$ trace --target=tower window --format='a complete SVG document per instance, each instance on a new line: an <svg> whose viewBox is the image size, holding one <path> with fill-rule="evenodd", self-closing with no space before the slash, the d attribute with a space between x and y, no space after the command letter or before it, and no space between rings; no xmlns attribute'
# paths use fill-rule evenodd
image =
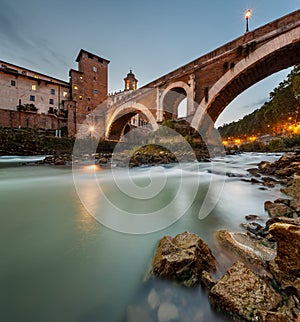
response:
<svg viewBox="0 0 300 322"><path fill-rule="evenodd" d="M34 95L30 95L30 101L35 101L35 96Z"/></svg>
<svg viewBox="0 0 300 322"><path fill-rule="evenodd" d="M80 94L79 99L82 100L83 98L82 94L81 96Z"/></svg>
<svg viewBox="0 0 300 322"><path fill-rule="evenodd" d="M32 90L35 91L36 91L36 85L34 83L31 87Z"/></svg>
<svg viewBox="0 0 300 322"><path fill-rule="evenodd" d="M93 93L94 91L94 94L98 94L98 90L94 89Z"/></svg>
<svg viewBox="0 0 300 322"><path fill-rule="evenodd" d="M73 88L75 89L73 90L78 90L78 86L76 85L75 84Z"/></svg>
<svg viewBox="0 0 300 322"><path fill-rule="evenodd" d="M16 81L15 80L11 80L11 86L16 86Z"/></svg>
<svg viewBox="0 0 300 322"><path fill-rule="evenodd" d="M64 91L63 93L63 97L66 98L68 96L68 92Z"/></svg>
<svg viewBox="0 0 300 322"><path fill-rule="evenodd" d="M96 72L97 72L97 67L95 66L93 66L93 71Z"/></svg>
<svg viewBox="0 0 300 322"><path fill-rule="evenodd" d="M51 94L55 95L55 89L51 89L50 93L51 91Z"/></svg>
<svg viewBox="0 0 300 322"><path fill-rule="evenodd" d="M54 105L54 99L50 98L49 100L49 104Z"/></svg>

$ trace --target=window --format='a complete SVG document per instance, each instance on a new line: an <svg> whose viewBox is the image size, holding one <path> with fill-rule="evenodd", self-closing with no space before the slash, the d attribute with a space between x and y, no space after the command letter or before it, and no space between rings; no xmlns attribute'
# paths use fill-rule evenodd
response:
<svg viewBox="0 0 300 322"><path fill-rule="evenodd" d="M76 85L74 85L74 90L78 90L78 86Z"/></svg>
<svg viewBox="0 0 300 322"><path fill-rule="evenodd" d="M63 93L63 97L66 98L68 96L68 92L64 91Z"/></svg>
<svg viewBox="0 0 300 322"><path fill-rule="evenodd" d="M91 101L91 98L86 99L89 101Z"/></svg>
<svg viewBox="0 0 300 322"><path fill-rule="evenodd" d="M31 87L32 90L35 91L36 91L36 85L34 83Z"/></svg>
<svg viewBox="0 0 300 322"><path fill-rule="evenodd" d="M11 86L16 86L16 81L15 80L11 80Z"/></svg>
<svg viewBox="0 0 300 322"><path fill-rule="evenodd" d="M82 94L81 96L80 94L79 99L82 100L83 98Z"/></svg>
<svg viewBox="0 0 300 322"><path fill-rule="evenodd" d="M55 89L51 89L50 93L51 91L51 94L55 95Z"/></svg>
<svg viewBox="0 0 300 322"><path fill-rule="evenodd" d="M94 94L98 94L98 90L94 89Z"/></svg>
<svg viewBox="0 0 300 322"><path fill-rule="evenodd" d="M97 72L97 67L95 66L93 66L93 71L96 72Z"/></svg>
<svg viewBox="0 0 300 322"><path fill-rule="evenodd" d="M91 107L89 105L87 109L89 111L91 111Z"/></svg>
<svg viewBox="0 0 300 322"><path fill-rule="evenodd" d="M39 76L35 74L34 77L34 78L38 79L39 77Z"/></svg>
<svg viewBox="0 0 300 322"><path fill-rule="evenodd" d="M35 96L34 95L30 95L30 101L35 101Z"/></svg>
<svg viewBox="0 0 300 322"><path fill-rule="evenodd" d="M50 98L49 100L49 104L54 105L54 99Z"/></svg>

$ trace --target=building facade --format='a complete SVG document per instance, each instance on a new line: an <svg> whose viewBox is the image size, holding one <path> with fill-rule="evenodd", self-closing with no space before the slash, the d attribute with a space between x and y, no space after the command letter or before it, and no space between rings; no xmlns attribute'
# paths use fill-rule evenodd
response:
<svg viewBox="0 0 300 322"><path fill-rule="evenodd" d="M109 61L91 53L81 49L76 60L78 64L78 70L71 69L69 73L70 78L69 83L38 72L6 62L0 60L0 127L23 128L30 128L34 127L49 130L58 130L63 127L67 127L70 135L75 135L79 124L83 122L88 114L100 104L107 99L108 89L108 67Z"/></svg>

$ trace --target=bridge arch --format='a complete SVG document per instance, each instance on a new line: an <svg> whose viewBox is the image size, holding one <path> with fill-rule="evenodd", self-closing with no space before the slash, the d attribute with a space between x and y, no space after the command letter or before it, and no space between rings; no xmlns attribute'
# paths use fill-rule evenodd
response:
<svg viewBox="0 0 300 322"><path fill-rule="evenodd" d="M115 132L113 136L115 136L118 140L124 133L126 126L132 117L137 114L142 114L148 120L151 125L153 130L158 129L158 125L154 116L148 108L144 105L140 103L134 102L127 102L118 107L113 113L109 119L107 125L106 124L105 136L107 139L111 138L112 132L113 131Z"/></svg>
<svg viewBox="0 0 300 322"><path fill-rule="evenodd" d="M160 103L164 118L171 118L176 117L177 119L178 113L178 108L181 102L186 98L186 113L188 116L191 112L190 104L193 100L194 93L193 92L193 88L186 83L182 81L178 81L169 85L163 90Z"/></svg>
<svg viewBox="0 0 300 322"><path fill-rule="evenodd" d="M274 73L300 63L300 26L288 33L275 38L258 48L247 57L238 62L233 68L225 73L210 89L208 93L208 101L203 98L196 111L191 124L194 128L199 129L203 126L205 127L204 122L208 113L214 123L221 113L234 98L256 83Z"/></svg>

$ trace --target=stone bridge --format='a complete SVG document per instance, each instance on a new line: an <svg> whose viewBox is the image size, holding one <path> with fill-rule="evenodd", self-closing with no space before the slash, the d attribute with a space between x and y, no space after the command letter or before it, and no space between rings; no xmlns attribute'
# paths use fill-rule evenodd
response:
<svg viewBox="0 0 300 322"><path fill-rule="evenodd" d="M153 126L167 118L177 118L179 103L186 98L187 106L187 121L197 130L201 129L207 116L214 122L230 102L249 87L274 73L300 63L300 10L296 11L245 34L240 37L189 63L157 79L137 90L132 92L109 104L105 112L105 138L119 138L124 132L124 128L130 119L137 113L142 114Z"/></svg>

